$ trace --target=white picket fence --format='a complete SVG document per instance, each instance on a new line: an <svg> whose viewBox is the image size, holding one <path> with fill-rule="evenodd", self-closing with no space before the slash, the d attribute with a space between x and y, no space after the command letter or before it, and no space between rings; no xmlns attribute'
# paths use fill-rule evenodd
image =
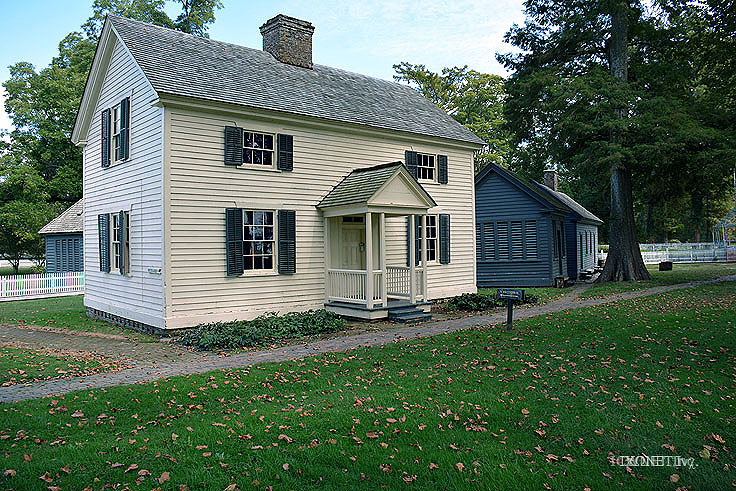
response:
<svg viewBox="0 0 736 491"><path fill-rule="evenodd" d="M20 275L0 276L0 301L55 297L71 295L77 295L83 293L84 285L83 272L66 272L64 273L30 274Z"/></svg>
<svg viewBox="0 0 736 491"><path fill-rule="evenodd" d="M670 261L674 263L727 262L731 262L736 261L736 247L731 246L727 249L726 247L714 247L712 242L708 248L706 244L670 244L669 247L677 247L670 249L660 249L649 244L646 251L642 244L641 251L643 260L645 264L655 264L665 261ZM598 252L598 259L606 259L608 253L602 252Z"/></svg>

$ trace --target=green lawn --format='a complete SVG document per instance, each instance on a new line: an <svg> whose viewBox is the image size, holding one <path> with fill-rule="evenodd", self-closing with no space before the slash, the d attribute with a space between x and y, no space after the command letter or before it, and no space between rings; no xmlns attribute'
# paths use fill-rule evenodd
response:
<svg viewBox="0 0 736 491"><path fill-rule="evenodd" d="M122 328L107 322L88 318L83 305L83 295L44 299L0 302L0 324L10 325L17 324L24 324L82 331L89 331L101 333L122 335L138 341L155 341L154 337L128 329Z"/></svg>
<svg viewBox="0 0 736 491"><path fill-rule="evenodd" d="M538 305L545 304L563 297L572 290L564 288L542 287L538 288L524 288L526 295L534 295L538 297L539 301ZM478 293L495 296L497 288L479 288Z"/></svg>
<svg viewBox="0 0 736 491"><path fill-rule="evenodd" d="M640 290L652 287L669 285L693 281L708 280L723 276L736 274L736 263L703 263L699 264L673 264L673 271L658 272L658 265L646 265L653 277L651 281L620 282L595 284L578 297L582 299L602 297L617 293Z"/></svg>
<svg viewBox="0 0 736 491"><path fill-rule="evenodd" d="M102 356L88 353L83 354L51 352L28 348L0 347L0 385L4 386L41 381L58 378L88 375L104 371L119 369L123 367L122 363L106 359Z"/></svg>
<svg viewBox="0 0 736 491"><path fill-rule="evenodd" d="M734 446L736 415L736 283L731 282L554 314L516 322L513 333L494 327L250 368L167 379L155 383L80 392L62 397L0 406L0 450L3 475L0 487L22 489L109 487L222 489L234 482L242 489L288 489L403 488L406 483L426 489L579 489L673 489L680 485L695 489L727 489L736 481ZM611 466L608 455L677 455L694 459L695 468Z"/></svg>

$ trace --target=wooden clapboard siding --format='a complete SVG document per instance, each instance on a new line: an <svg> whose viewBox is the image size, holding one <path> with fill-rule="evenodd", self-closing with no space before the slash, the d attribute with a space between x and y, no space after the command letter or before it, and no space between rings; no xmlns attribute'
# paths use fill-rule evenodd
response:
<svg viewBox="0 0 736 491"><path fill-rule="evenodd" d="M323 218L315 205L353 169L404 159L406 149L449 156L449 184L423 184L438 204L430 213L451 213L451 264L430 266L428 292L431 299L475 291L475 276L472 150L444 144L438 139L419 144L399 134L392 138L353 131L336 123L334 129L298 122L292 115L281 122L274 113L264 120L177 106L167 108L166 131L168 135L166 194L169 198L167 220L170 238L166 248L171 264L166 278L170 283L170 302L167 308L167 327L177 327L210 320L253 317L265 311L288 311L322 307L324 300L324 241ZM297 273L292 275L247 273L241 277L227 277L225 273L225 212L226 207L265 209L291 209L296 211ZM224 165L224 126L234 124L249 130L294 135L294 169L290 173L256 168L236 168ZM402 217L387 219L387 264L406 264L406 221Z"/></svg>
<svg viewBox="0 0 736 491"><path fill-rule="evenodd" d="M157 96L124 46L116 40L92 119L84 152L84 235L85 305L100 310L158 327L164 327L164 288L162 275L149 273L149 268L163 268L163 108L152 105ZM125 276L115 273L104 273L99 271L97 216L102 213L112 213L124 209L130 212L130 274ZM100 142L100 115L102 110L111 107L125 97L130 97L131 105L130 128L130 160L101 169Z"/></svg>
<svg viewBox="0 0 736 491"><path fill-rule="evenodd" d="M537 260L488 260L481 257L482 247L476 250L477 258L477 284L481 287L514 286L522 287L543 286L551 286L559 268L553 252L552 218L549 209L524 191L516 184L492 171L476 185L475 195L476 205L475 211L476 221L480 226L490 223L535 220L537 235ZM509 224L508 235L511 236L512 230ZM486 234L485 239L490 238Z"/></svg>

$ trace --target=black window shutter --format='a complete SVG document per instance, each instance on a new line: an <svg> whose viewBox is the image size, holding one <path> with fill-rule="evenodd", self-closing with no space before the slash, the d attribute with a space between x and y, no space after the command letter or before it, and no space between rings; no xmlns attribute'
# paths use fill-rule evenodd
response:
<svg viewBox="0 0 736 491"><path fill-rule="evenodd" d="M224 152L224 161L225 165L242 165L243 161L243 132L242 128L230 126L225 126L224 143L225 143Z"/></svg>
<svg viewBox="0 0 736 491"><path fill-rule="evenodd" d="M130 113L130 98L126 98L121 101L120 106L121 117L120 126L120 152L121 160L127 160L129 157Z"/></svg>
<svg viewBox="0 0 736 491"><path fill-rule="evenodd" d="M281 274L292 274L296 273L296 237L295 214L295 210L278 210L278 272Z"/></svg>
<svg viewBox="0 0 736 491"><path fill-rule="evenodd" d="M101 118L101 166L105 168L110 166L110 135L111 113L109 108L102 111Z"/></svg>
<svg viewBox="0 0 736 491"><path fill-rule="evenodd" d="M407 169L410 173L416 180L417 177L417 171L418 159L417 152L408 150L405 150L405 165Z"/></svg>
<svg viewBox="0 0 736 491"><path fill-rule="evenodd" d="M278 170L293 171L293 135L279 134L277 135L278 151L277 166Z"/></svg>
<svg viewBox="0 0 736 491"><path fill-rule="evenodd" d="M119 219L119 223L120 245L118 255L119 273L124 276L128 270L128 265L125 261L126 257L125 251L128 245L127 242L127 228L128 226L126 218L126 214L123 210L118 213Z"/></svg>
<svg viewBox="0 0 736 491"><path fill-rule="evenodd" d="M226 208L226 215L226 274L229 276L238 276L243 274L243 212L241 208Z"/></svg>
<svg viewBox="0 0 736 491"><path fill-rule="evenodd" d="M450 214L439 214L439 228L440 250L439 259L441 264L446 264L450 263Z"/></svg>
<svg viewBox="0 0 736 491"><path fill-rule="evenodd" d="M110 227L110 214L102 214L98 216L98 231L99 251L100 271L105 272L110 272L110 255L109 257L110 241L109 233Z"/></svg>
<svg viewBox="0 0 736 491"><path fill-rule="evenodd" d="M448 184L448 159L446 155L437 155L438 169L438 182L442 184Z"/></svg>

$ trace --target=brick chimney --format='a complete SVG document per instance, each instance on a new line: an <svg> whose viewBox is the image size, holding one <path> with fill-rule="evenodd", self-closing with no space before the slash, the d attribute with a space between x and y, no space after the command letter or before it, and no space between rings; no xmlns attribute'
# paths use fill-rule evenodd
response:
<svg viewBox="0 0 736 491"><path fill-rule="evenodd" d="M315 28L311 23L281 14L269 20L260 27L260 31L263 37L263 50L271 54L280 62L306 68L313 69L312 52L312 36Z"/></svg>
<svg viewBox="0 0 736 491"><path fill-rule="evenodd" d="M544 184L552 190L557 191L558 189L558 175L557 170L552 169L550 170L544 170Z"/></svg>

